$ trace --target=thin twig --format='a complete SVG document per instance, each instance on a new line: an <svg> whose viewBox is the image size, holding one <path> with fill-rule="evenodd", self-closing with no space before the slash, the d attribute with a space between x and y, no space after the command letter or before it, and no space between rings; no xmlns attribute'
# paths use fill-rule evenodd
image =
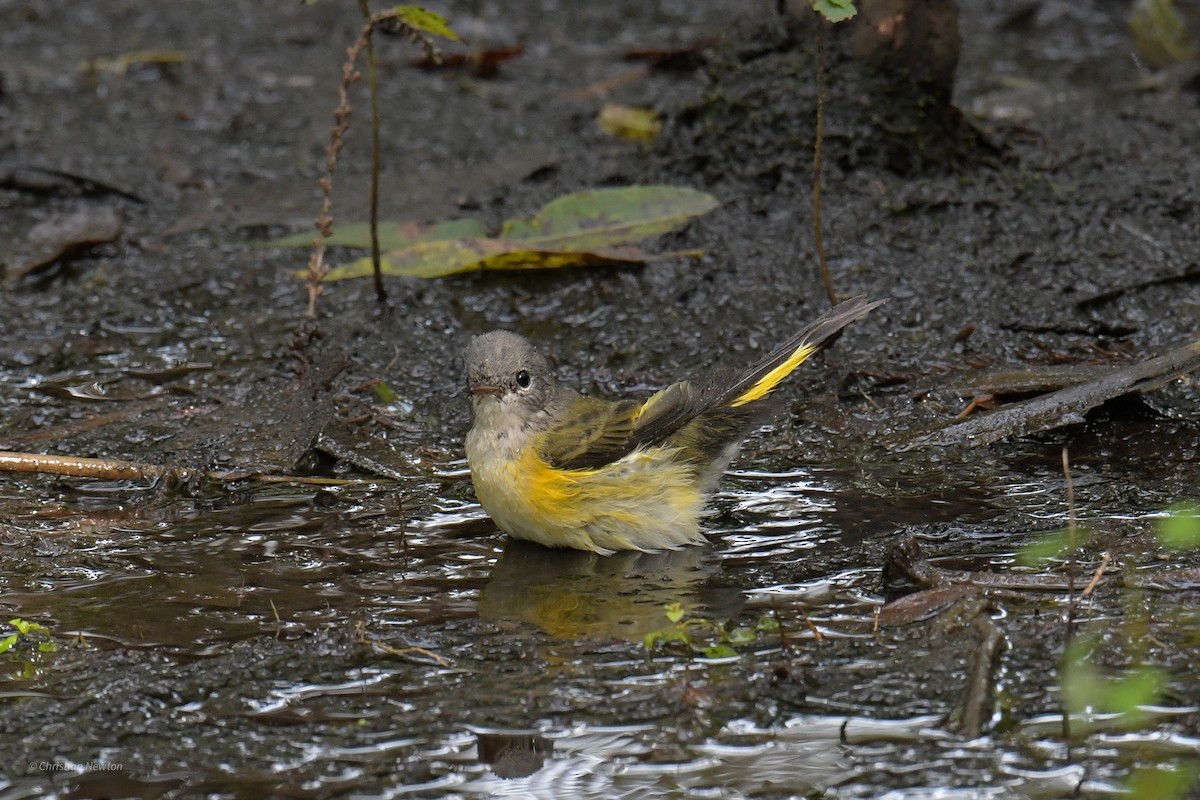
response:
<svg viewBox="0 0 1200 800"><path fill-rule="evenodd" d="M387 294L382 280L381 263L381 255L378 231L378 212L381 156L380 133L381 124L378 93L378 78L374 47L374 38L368 30L367 45L368 82L370 99L372 144L372 166L369 199L369 224L371 243L371 254L374 273L374 280L377 300L381 303L387 302ZM369 0L359 0L360 9L367 20L371 19Z"/></svg>
<svg viewBox="0 0 1200 800"><path fill-rule="evenodd" d="M440 54L429 38L420 31L408 25L402 17L405 12L402 8L373 14L362 28L356 41L347 49L338 90L338 104L334 113L334 124L330 131L329 143L326 148L325 172L319 182L323 197L321 208L314 222L317 232L309 262L307 286L308 302L306 317L310 321L315 318L316 303L323 290L322 280L329 270L324 261L326 242L333 230L332 201L333 177L349 126L352 109L349 99L350 87L362 77L354 65L364 49L371 47L371 34L376 27L383 27L405 35L421 46L431 58L440 62Z"/></svg>
<svg viewBox="0 0 1200 800"><path fill-rule="evenodd" d="M1107 551L1103 553L1101 562L1095 571L1090 581L1081 594L1080 599L1085 600L1089 598L1099 583L1111 559L1111 554Z"/></svg>
<svg viewBox="0 0 1200 800"><path fill-rule="evenodd" d="M822 149L824 125L824 100L826 77L825 26L824 21L818 20L816 24L817 64L816 78L817 84L816 126L813 165L813 189L812 193L813 229L820 273L831 305L837 305L836 295L828 265L823 240L821 220L821 195Z"/></svg>
<svg viewBox="0 0 1200 800"><path fill-rule="evenodd" d="M823 643L824 640L824 636L818 627L812 622L807 613L802 607L800 611L804 622L813 634L814 638L817 643Z"/></svg>
<svg viewBox="0 0 1200 800"><path fill-rule="evenodd" d="M1066 494L1068 506L1068 529L1067 533L1068 551L1068 597L1064 646L1064 656L1070 649L1074 630L1075 610L1076 534L1076 516L1073 479L1070 470L1068 450L1064 445L1062 452L1062 466L1066 484ZM1070 743L1070 712L1064 705L1062 725L1062 733L1065 741Z"/></svg>

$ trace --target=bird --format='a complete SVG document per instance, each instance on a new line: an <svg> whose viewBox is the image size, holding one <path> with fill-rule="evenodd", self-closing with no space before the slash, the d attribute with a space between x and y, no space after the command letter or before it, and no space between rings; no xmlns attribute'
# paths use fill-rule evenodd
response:
<svg viewBox="0 0 1200 800"><path fill-rule="evenodd" d="M769 419L778 406L771 393L788 375L847 326L887 301L856 297L834 306L762 358L742 370L676 382L643 399L610 400L582 394L557 382L547 359L523 335L498 329L472 338L463 356L473 418L464 445L476 497L498 528L513 537L552 547L584 550L603 555L626 550L654 552L705 543L701 522L707 498L748 434Z"/></svg>

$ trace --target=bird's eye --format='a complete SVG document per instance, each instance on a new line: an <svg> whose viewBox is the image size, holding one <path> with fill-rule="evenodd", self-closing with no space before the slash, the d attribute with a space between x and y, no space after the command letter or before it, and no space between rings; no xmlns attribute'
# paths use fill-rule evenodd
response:
<svg viewBox="0 0 1200 800"><path fill-rule="evenodd" d="M528 388L531 384L531 377L528 371L522 370L515 373L515 378L517 385L521 388Z"/></svg>

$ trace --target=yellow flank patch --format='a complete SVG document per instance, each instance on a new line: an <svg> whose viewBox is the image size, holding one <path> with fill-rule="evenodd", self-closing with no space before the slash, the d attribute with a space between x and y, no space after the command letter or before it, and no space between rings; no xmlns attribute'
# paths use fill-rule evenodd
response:
<svg viewBox="0 0 1200 800"><path fill-rule="evenodd" d="M731 402L730 407L737 407L761 399L771 392L777 385L818 349L810 343L802 343L786 360L766 374L749 389Z"/></svg>
<svg viewBox="0 0 1200 800"><path fill-rule="evenodd" d="M672 549L703 540L697 522L704 500L693 465L677 461L678 449L666 446L637 451L600 468L558 469L545 462L534 443L505 458L476 460L471 466L477 497L499 527L515 537L553 546L568 546L605 554L621 549L657 550Z"/></svg>
<svg viewBox="0 0 1200 800"><path fill-rule="evenodd" d="M573 511L573 503L579 492L578 480L591 475L596 471L591 469L569 470L556 469L547 464L539 455L536 447L527 447L515 465L515 470L524 484L524 499L533 514L541 518L540 522L552 520L556 522L569 510Z"/></svg>

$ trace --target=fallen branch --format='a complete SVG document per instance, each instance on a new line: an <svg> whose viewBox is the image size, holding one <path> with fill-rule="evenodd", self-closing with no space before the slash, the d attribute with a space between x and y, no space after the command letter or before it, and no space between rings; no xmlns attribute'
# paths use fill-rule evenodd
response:
<svg viewBox="0 0 1200 800"><path fill-rule="evenodd" d="M371 481L304 476L272 475L246 471L203 471L177 466L152 464L110 459L64 456L6 451L0 451L0 472L51 474L60 476L109 480L156 480L164 478L188 480L200 477L223 482L250 480L273 483L292 483L327 486L364 485L378 483Z"/></svg>
<svg viewBox="0 0 1200 800"><path fill-rule="evenodd" d="M1151 391L1169 381L1200 368L1200 339L1165 354L1131 366L1115 369L1094 380L1000 408L916 437L899 445L896 449L902 451L923 447L962 444L987 445L1008 437L1021 436L1083 422L1086 412L1108 401L1129 393Z"/></svg>
<svg viewBox="0 0 1200 800"><path fill-rule="evenodd" d="M11 472L52 474L67 476L114 480L144 479L151 480L167 477L186 479L198 476L198 472L185 468L108 459L62 456L4 451L0 451L0 471Z"/></svg>
<svg viewBox="0 0 1200 800"><path fill-rule="evenodd" d="M985 722L991 718L995 683L995 673L1000 653L1008 647L1003 633L987 613L979 613L972 623L980 638L979 645L973 653L961 720L960 732L970 740L982 735Z"/></svg>

